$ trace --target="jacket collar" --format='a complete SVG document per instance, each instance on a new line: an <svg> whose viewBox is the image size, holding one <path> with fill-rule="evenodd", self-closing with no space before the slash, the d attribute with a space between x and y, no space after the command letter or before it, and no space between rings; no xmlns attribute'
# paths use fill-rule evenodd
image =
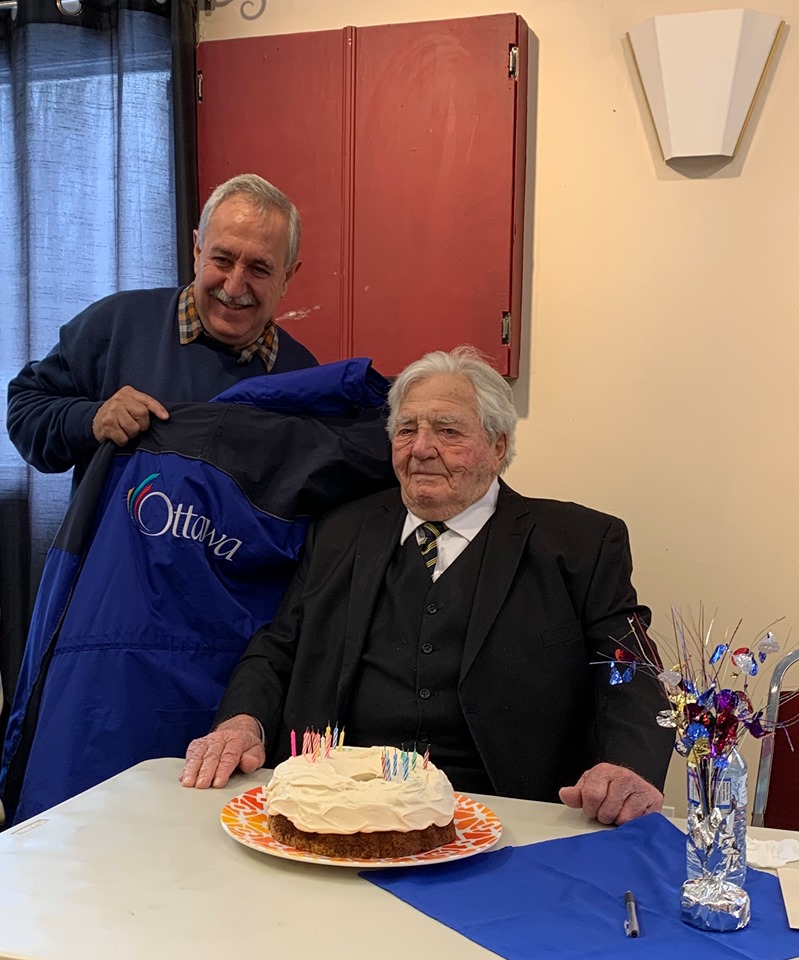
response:
<svg viewBox="0 0 799 960"><path fill-rule="evenodd" d="M392 555L398 543L406 512L398 489L393 489L380 498L368 511L364 518L358 535L347 614L343 656L337 691L337 716L345 716L347 701L357 673L374 609Z"/></svg>
<svg viewBox="0 0 799 960"><path fill-rule="evenodd" d="M496 511L491 521L467 630L459 680L459 685L464 680L483 644L507 596L523 555L527 543L535 524L525 499L500 480L500 490Z"/></svg>

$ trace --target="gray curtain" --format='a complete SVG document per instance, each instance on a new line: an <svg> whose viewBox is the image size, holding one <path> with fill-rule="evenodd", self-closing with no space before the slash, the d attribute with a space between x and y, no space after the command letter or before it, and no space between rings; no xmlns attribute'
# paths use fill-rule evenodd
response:
<svg viewBox="0 0 799 960"><path fill-rule="evenodd" d="M59 326L96 299L123 289L177 284L172 97L172 67L169 2L84 2L77 17L62 15L54 0L19 0L15 17L0 11L0 382L2 389L29 359L41 358L57 341ZM4 397L0 399L0 671L7 701L0 722L1 737L18 670L30 612L46 552L67 506L71 475L41 475L25 464L7 438Z"/></svg>

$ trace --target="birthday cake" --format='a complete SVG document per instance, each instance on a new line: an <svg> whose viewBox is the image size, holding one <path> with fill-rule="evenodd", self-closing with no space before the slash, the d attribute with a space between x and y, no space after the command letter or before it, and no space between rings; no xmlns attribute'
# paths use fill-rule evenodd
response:
<svg viewBox="0 0 799 960"><path fill-rule="evenodd" d="M323 753L293 756L277 766L265 792L270 834L281 843L319 855L363 859L404 857L423 852L453 841L456 835L453 819L455 808L453 788L445 774L420 756L402 754L398 764L394 748L373 747L367 748L348 747Z"/></svg>

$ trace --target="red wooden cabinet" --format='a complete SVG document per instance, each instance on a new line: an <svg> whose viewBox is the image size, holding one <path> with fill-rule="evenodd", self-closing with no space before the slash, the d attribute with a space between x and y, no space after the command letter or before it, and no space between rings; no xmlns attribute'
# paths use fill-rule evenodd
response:
<svg viewBox="0 0 799 960"><path fill-rule="evenodd" d="M197 110L201 204L216 184L239 172L256 171L282 188L297 202L303 217L302 267L283 302L279 321L324 361L350 356L371 356L380 371L391 376L426 351L472 342L507 376L518 375L521 310L525 151L527 139L527 83L531 33L520 16L504 15L202 43L198 49L201 97Z"/></svg>

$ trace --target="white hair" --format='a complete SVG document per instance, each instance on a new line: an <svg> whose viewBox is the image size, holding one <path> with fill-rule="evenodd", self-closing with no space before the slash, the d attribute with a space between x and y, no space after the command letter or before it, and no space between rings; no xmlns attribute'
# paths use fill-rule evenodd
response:
<svg viewBox="0 0 799 960"><path fill-rule="evenodd" d="M447 375L464 377L470 381L475 391L478 416L490 443L494 443L503 433L507 439L505 455L500 466L500 474L509 466L515 454L515 428L518 417L514 404L511 389L501 375L486 363L479 352L471 345L461 345L450 352L438 351L429 353L409 365L398 375L388 394L389 414L387 425L389 435L392 440L396 432L399 408L411 386L432 376Z"/></svg>
<svg viewBox="0 0 799 960"><path fill-rule="evenodd" d="M298 257L301 234L301 218L296 206L287 195L263 178L255 174L241 174L230 179L216 187L204 205L198 227L198 245L202 247L207 227L214 212L221 202L233 196L242 196L258 210L265 213L276 210L286 217L288 228L288 246L285 267L291 266Z"/></svg>

